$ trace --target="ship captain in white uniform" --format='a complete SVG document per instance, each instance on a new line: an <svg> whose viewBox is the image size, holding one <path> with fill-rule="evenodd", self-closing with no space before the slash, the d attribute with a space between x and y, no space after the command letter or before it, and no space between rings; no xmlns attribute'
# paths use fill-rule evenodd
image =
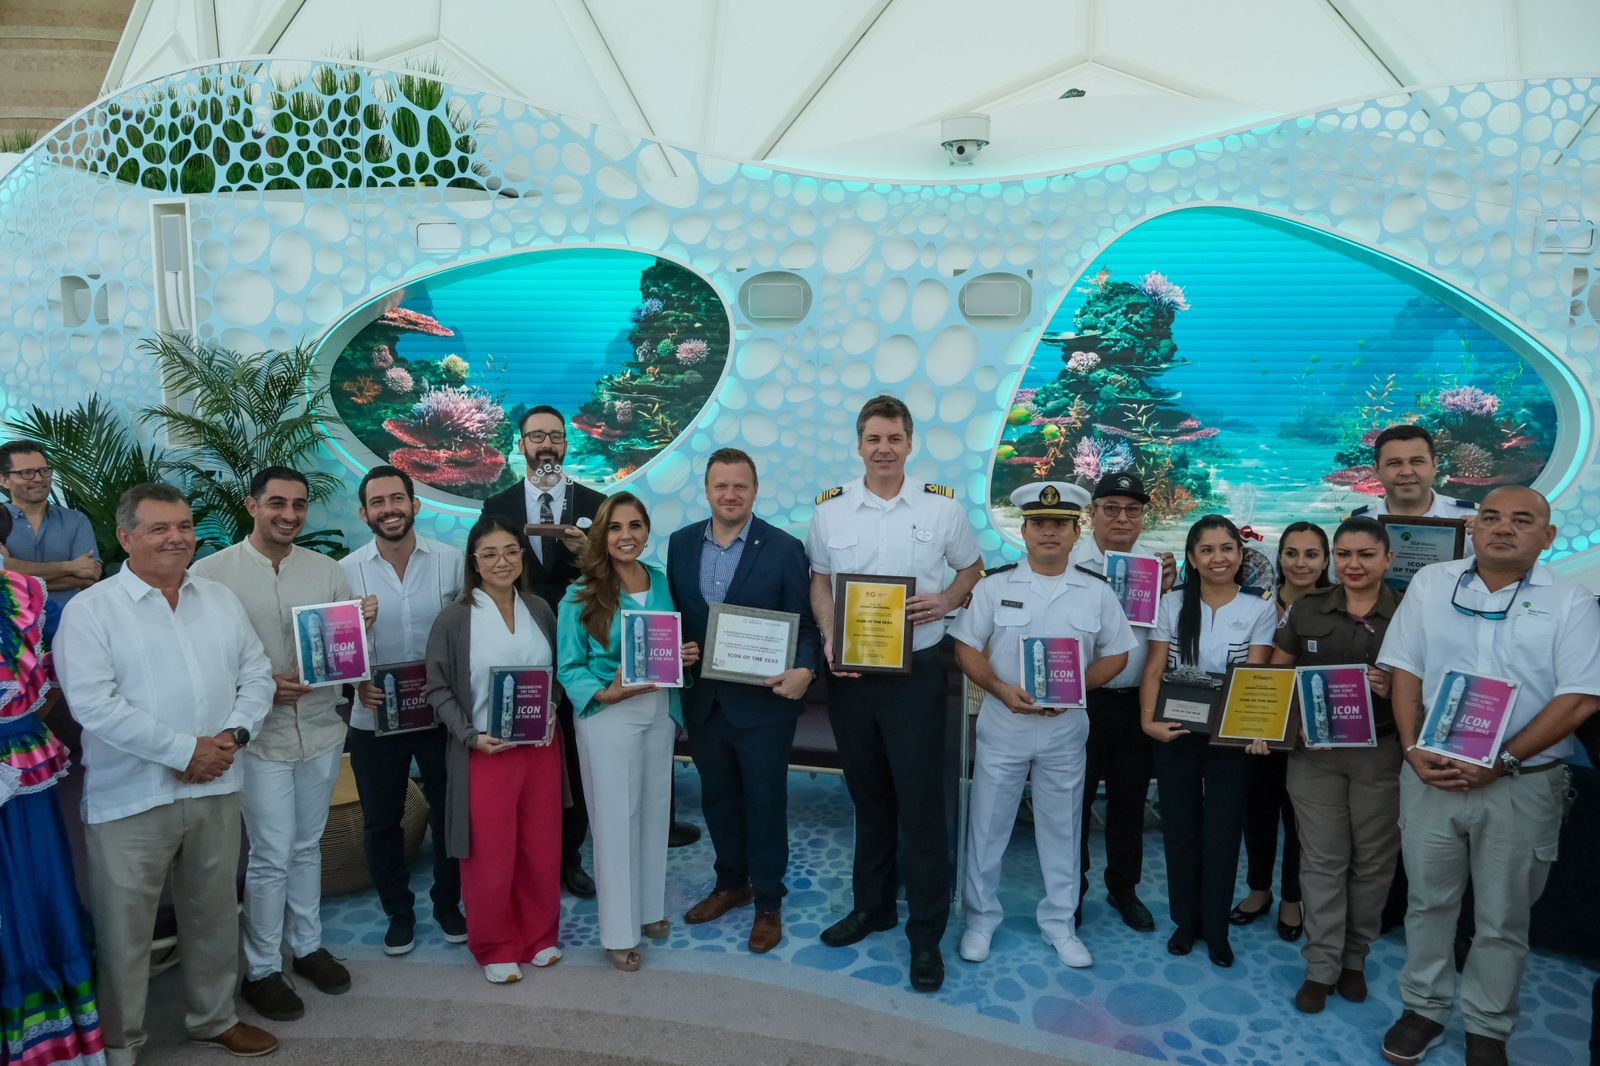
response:
<svg viewBox="0 0 1600 1066"><path fill-rule="evenodd" d="M979 712L970 808L964 902L965 929L958 952L966 962L983 962L1003 915L998 893L1002 862L1026 780L1032 772L1035 831L1045 887L1036 915L1040 931L1065 966L1085 967L1093 958L1076 934L1074 918L1079 902L1081 810L1089 724L1086 710L1039 707L1021 683L1023 637L1076 638L1082 650L1085 692L1113 680L1139 645L1112 590L1100 574L1068 563L1090 494L1078 485L1043 481L1018 488L1010 498L1023 513L1022 534L1028 554L1023 561L989 571L973 590L970 607L960 613L951 628L957 663L968 679L986 693Z"/></svg>
<svg viewBox="0 0 1600 1066"><path fill-rule="evenodd" d="M1472 552L1470 537L1476 506L1473 502L1445 496L1433 490L1438 464L1434 438L1424 427L1402 424L1384 429L1373 442L1374 470L1386 493L1375 502L1355 509L1345 517L1364 516L1378 518L1388 515L1393 516L1463 519L1467 524L1468 539L1465 550L1469 556Z"/></svg>

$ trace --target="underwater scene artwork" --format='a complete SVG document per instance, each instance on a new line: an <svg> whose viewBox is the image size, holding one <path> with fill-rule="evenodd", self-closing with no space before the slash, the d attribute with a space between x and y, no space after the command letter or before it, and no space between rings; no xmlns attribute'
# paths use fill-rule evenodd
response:
<svg viewBox="0 0 1600 1066"><path fill-rule="evenodd" d="M518 419L531 407L547 403L562 411L569 423L567 473L602 490L627 478L673 442L704 408L726 367L730 338L728 310L707 281L675 262L633 251L590 248L513 255L443 271L397 291L364 312L372 318L341 349L330 368L331 400L348 433L379 462L392 463L426 486L469 500L483 500L515 483L524 473L516 441Z"/></svg>
<svg viewBox="0 0 1600 1066"><path fill-rule="evenodd" d="M1383 493L1372 468L1371 441L1386 426L1403 422L1426 426L1438 439L1440 492L1477 501L1496 484L1529 483L1543 470L1555 446L1556 414L1550 391L1528 359L1544 357L1470 299L1371 250L1284 219L1233 209L1195 208L1164 214L1124 234L1091 265L1048 322L1012 401L992 471L991 502L997 526L1014 531L1021 521L1007 498L1019 484L1042 478L1092 483L1107 474L1133 468L1151 493L1151 538L1170 547L1200 514L1219 511L1268 535L1297 520L1311 520L1331 531L1348 511Z"/></svg>

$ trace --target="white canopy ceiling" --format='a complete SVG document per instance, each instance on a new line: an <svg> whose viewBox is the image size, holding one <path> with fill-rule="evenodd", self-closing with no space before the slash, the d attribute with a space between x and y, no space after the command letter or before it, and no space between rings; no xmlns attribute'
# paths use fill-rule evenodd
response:
<svg viewBox="0 0 1600 1066"><path fill-rule="evenodd" d="M300 58L359 55L385 65L430 61L458 85L497 91L560 112L721 155L834 174L887 178L963 180L1056 170L1128 156L1277 117L1407 86L1600 72L1600 4L1590 0L1072 0L806 0L318 0L137 0L105 83L110 92L198 62L262 54ZM940 146L940 118L974 110L993 115L992 144L971 167L952 167ZM1086 96L1060 100L1073 87Z"/></svg>

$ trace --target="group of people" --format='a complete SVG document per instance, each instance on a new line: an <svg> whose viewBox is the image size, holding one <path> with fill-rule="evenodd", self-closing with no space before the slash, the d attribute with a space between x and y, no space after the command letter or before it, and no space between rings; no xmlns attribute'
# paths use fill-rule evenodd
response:
<svg viewBox="0 0 1600 1066"><path fill-rule="evenodd" d="M1081 937L1093 801L1104 783L1106 894L1123 923L1149 933L1157 923L1138 895L1147 786L1157 781L1174 956L1203 941L1214 965L1234 965L1229 929L1268 913L1280 823L1284 845L1279 934L1306 941L1299 1010L1367 997L1364 962L1401 856L1409 882L1402 1014L1381 1041L1385 1059L1406 1066L1438 1043L1457 996L1451 968L1456 917L1470 876L1477 931L1459 987L1470 1064L1501 1063L1516 1016L1530 907L1544 886L1566 805L1569 735L1600 703L1600 610L1592 595L1537 563L1555 537L1547 501L1531 488L1496 488L1477 510L1434 493L1434 441L1419 427L1396 426L1377 437L1373 460L1387 495L1327 533L1298 522L1280 538L1276 589L1244 587L1247 530L1211 514L1189 527L1182 564L1139 541L1149 497L1136 473L1110 473L1092 487L1041 481L1016 490L1025 558L984 572L975 534L950 488L906 480L914 420L903 401L878 395L856 417L862 477L820 493L805 543L756 517L757 464L737 448L712 453L703 472L709 516L670 534L665 569L644 562L652 530L645 502L625 491L606 497L562 477L567 425L554 408L533 408L518 425L528 479L487 502L461 553L415 533L416 489L402 470L378 465L361 479L357 502L373 538L338 563L296 544L309 506L305 476L282 466L260 471L246 501L254 524L246 540L195 562L194 518L178 489L157 483L129 488L116 514L126 564L110 579L49 495L50 472L36 444L0 448L0 484L10 493L0 598L5 705L0 711L0 903L61 935L18 939L14 920L0 926L6 1046L13 1062L137 1061L143 1032L151 932L163 883L171 873L190 1037L243 1056L270 1053L276 1038L237 1018L239 823L250 843L243 892L243 998L266 1019L297 1019L306 1007L286 969L326 995L349 990L351 974L320 942L320 841L343 752L348 751L365 818L364 845L394 955L410 951L418 931L400 822L414 762L435 837L431 909L440 936L466 945L488 981L506 984L560 959L560 891L597 896L601 944L612 966L637 971L645 942L666 938L666 851L673 828L671 750L684 727L715 852L714 882L682 919L701 924L750 906L749 951L779 944L788 853L786 773L802 696L825 671L829 714L856 820L851 910L819 937L836 948L898 926L903 885L911 987L938 990L952 894L946 801L946 628L959 670L985 695L977 717L960 958L981 964L1001 921L1000 864L1028 781L1045 887L1037 927L1065 966L1093 963ZM1220 674L1231 664L1366 664L1379 742L1361 749L1230 748L1155 715L1162 684L1173 672ZM423 662L436 728L385 736L372 719L385 694L364 681L341 718L337 688L306 686L295 669L294 608L359 599L373 663ZM1520 686L1498 763L1486 769L1419 749L1422 712L1448 669L1506 677ZM836 575L908 577L909 665L899 674L843 669L834 644ZM798 615L794 666L752 685L695 675L715 604ZM53 671L83 735L91 954L50 785L65 772L66 754L38 719L50 684ZM558 685L553 742L513 745L491 735L491 671L507 663L550 668ZM1384 583L1392 556L1381 514L1470 517L1471 553L1419 571L1403 598ZM679 612L684 688L623 683L623 610ZM1083 650L1085 710L1040 706L1022 680L1021 640L1073 636ZM1159 555L1163 592L1153 627L1132 627L1105 574L1108 551ZM1249 896L1233 904L1242 841L1250 857ZM585 822L593 840L593 880L577 858Z"/></svg>

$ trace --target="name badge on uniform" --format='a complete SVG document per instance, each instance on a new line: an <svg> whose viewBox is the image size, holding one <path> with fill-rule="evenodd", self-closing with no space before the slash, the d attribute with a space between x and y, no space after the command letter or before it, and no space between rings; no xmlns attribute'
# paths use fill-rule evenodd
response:
<svg viewBox="0 0 1600 1066"><path fill-rule="evenodd" d="M917 541L924 543L932 542L933 534L931 530L924 528L917 528L914 532L914 536Z"/></svg>
<svg viewBox="0 0 1600 1066"><path fill-rule="evenodd" d="M1318 641L1314 639L1308 639L1306 642L1306 648L1308 652L1314 653L1318 651Z"/></svg>
<svg viewBox="0 0 1600 1066"><path fill-rule="evenodd" d="M1020 601L1002 599L1000 602L1000 606L1004 607L1021 609L1025 605Z"/></svg>

